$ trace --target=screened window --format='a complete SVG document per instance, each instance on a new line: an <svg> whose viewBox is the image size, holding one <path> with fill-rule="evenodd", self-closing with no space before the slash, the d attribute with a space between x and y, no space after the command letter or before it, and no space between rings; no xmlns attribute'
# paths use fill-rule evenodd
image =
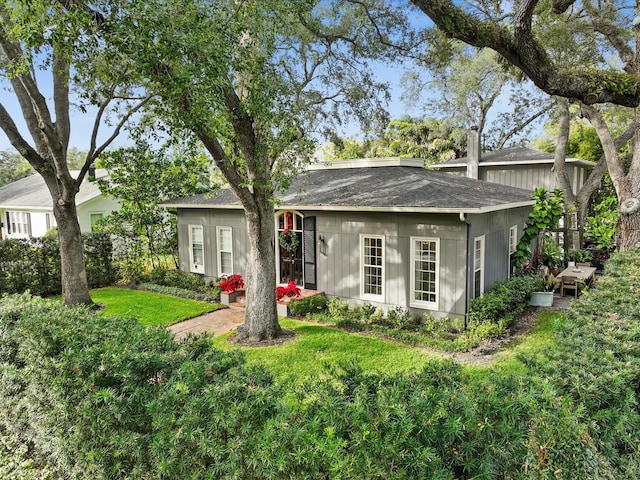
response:
<svg viewBox="0 0 640 480"><path fill-rule="evenodd" d="M232 227L217 227L218 251L218 276L234 274L233 263L232 231Z"/></svg>
<svg viewBox="0 0 640 480"><path fill-rule="evenodd" d="M482 296L484 292L484 244L485 236L474 238L474 297L477 298Z"/></svg>
<svg viewBox="0 0 640 480"><path fill-rule="evenodd" d="M190 259L190 270L193 272L204 273L204 247L203 226L189 225Z"/></svg>
<svg viewBox="0 0 640 480"><path fill-rule="evenodd" d="M412 291L412 300L411 304L417 307L438 308L439 259L439 240L431 238L417 238L413 237L411 240L411 247L412 269L411 273Z"/></svg>
<svg viewBox="0 0 640 480"><path fill-rule="evenodd" d="M361 260L361 267L362 285L361 292L363 298L368 298L382 301L384 298L384 237L380 236L367 236L363 235L361 238L361 247L362 251Z"/></svg>

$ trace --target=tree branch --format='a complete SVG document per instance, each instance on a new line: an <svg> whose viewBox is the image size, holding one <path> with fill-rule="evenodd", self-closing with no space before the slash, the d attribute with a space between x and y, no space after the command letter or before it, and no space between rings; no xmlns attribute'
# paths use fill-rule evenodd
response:
<svg viewBox="0 0 640 480"><path fill-rule="evenodd" d="M589 105L581 104L581 112L589 121L595 129L602 145L606 159L607 166L618 197L621 198L621 185L625 177L623 168L619 159L618 148L613 140L610 130L598 111L593 106Z"/></svg>
<svg viewBox="0 0 640 480"><path fill-rule="evenodd" d="M0 128L4 131L12 145L37 171L41 171L45 167L45 163L40 156L37 151L32 148L23 138L13 120L3 105L0 102Z"/></svg>
<svg viewBox="0 0 640 480"><path fill-rule="evenodd" d="M482 21L454 4L453 0L412 0L412 2L433 20L437 27L448 36L480 48L485 47L493 49L518 68L533 81L533 83L548 94L577 99L585 104L610 103L630 107L640 106L640 98L636 77L625 72L610 71L602 72L587 71L574 73L563 72L553 64L545 50L531 33L530 25L536 0L530 0L523 3L514 16L513 34L507 25L498 24L492 20Z"/></svg>

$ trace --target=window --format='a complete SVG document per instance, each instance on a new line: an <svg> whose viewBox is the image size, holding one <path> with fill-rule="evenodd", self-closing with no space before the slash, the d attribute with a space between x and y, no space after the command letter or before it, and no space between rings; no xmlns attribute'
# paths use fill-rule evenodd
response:
<svg viewBox="0 0 640 480"><path fill-rule="evenodd" d="M203 227L199 225L189 225L189 241L190 249L189 247L190 261L190 271L197 273L204 273L204 250L203 231Z"/></svg>
<svg viewBox="0 0 640 480"><path fill-rule="evenodd" d="M417 307L434 309L438 309L439 258L439 239L411 237L411 257L412 261L411 276L412 293L410 305Z"/></svg>
<svg viewBox="0 0 640 480"><path fill-rule="evenodd" d="M384 236L371 236L361 235L360 239L361 249L361 295L363 299L367 299L380 301L384 301Z"/></svg>
<svg viewBox="0 0 640 480"><path fill-rule="evenodd" d="M484 248L485 236L474 238L474 265L473 263L474 271L474 298L478 298L482 296L484 292Z"/></svg>
<svg viewBox="0 0 640 480"><path fill-rule="evenodd" d="M216 227L217 233L218 275L218 276L234 274L233 263L232 232L232 227L222 227Z"/></svg>
<svg viewBox="0 0 640 480"><path fill-rule="evenodd" d="M510 255L514 253L515 253L518 241L518 229L517 225L514 225L510 227L509 232L509 253Z"/></svg>
<svg viewBox="0 0 640 480"><path fill-rule="evenodd" d="M11 211L6 212L7 220L7 228L8 234L14 237L27 237L31 236L31 221L29 212Z"/></svg>
<svg viewBox="0 0 640 480"><path fill-rule="evenodd" d="M512 225L509 230L508 249L508 257L507 262L509 279L513 274L513 268L514 268L511 264L511 255L516 251L518 240L518 229L517 225Z"/></svg>
<svg viewBox="0 0 640 480"><path fill-rule="evenodd" d="M93 231L95 230L95 226L98 221L103 218L103 214L101 213L91 213L90 216L91 230Z"/></svg>

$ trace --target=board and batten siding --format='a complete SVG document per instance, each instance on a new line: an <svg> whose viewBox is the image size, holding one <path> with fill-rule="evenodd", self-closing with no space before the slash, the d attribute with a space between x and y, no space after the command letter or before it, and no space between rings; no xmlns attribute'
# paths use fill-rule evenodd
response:
<svg viewBox="0 0 640 480"><path fill-rule="evenodd" d="M548 163L544 164L488 166L480 165L478 176L480 180L524 189L533 191L536 188L544 188L551 191L559 187L555 173L552 169L553 164ZM584 184L589 174L588 170L581 166L567 164L567 171L572 187L575 194ZM461 167L455 168L443 168L442 171L459 175L466 176L466 169Z"/></svg>
<svg viewBox="0 0 640 480"><path fill-rule="evenodd" d="M204 255L205 266L203 275L207 278L214 278L218 276L218 264L216 226L232 227L233 260L234 272L245 276L247 253L247 238L245 217L243 212L238 210L178 209L178 237L180 269L185 272L190 272L189 243L189 225L203 225Z"/></svg>
<svg viewBox="0 0 640 480"><path fill-rule="evenodd" d="M509 228L517 224L520 237L530 207L469 216L470 227L456 214L427 214L354 212L300 211L304 217L316 217L316 256L317 290L325 292L328 297L338 296L352 304L368 302L385 309L393 308L399 305L408 308L413 312L428 311L436 316L464 316L467 304L467 292L473 292L472 255L467 266L468 248L473 246L473 237L485 235L484 292L488 291L495 281L507 278L509 271ZM216 226L232 227L234 273L245 275L248 245L244 212L240 210L206 209L178 209L178 235L181 270L189 272L189 225L203 225L205 276L209 278L216 277L218 271ZM412 294L411 275L413 264L411 257L411 237L436 238L439 243L438 300L437 309L410 308ZM384 236L384 299L378 302L361 299L361 235Z"/></svg>
<svg viewBox="0 0 640 480"><path fill-rule="evenodd" d="M516 209L506 210L479 215L469 215L468 219L471 223L470 232L471 243L474 238L485 236L484 287L484 292L488 291L495 282L508 278L510 265L509 256L509 228L515 224L518 228L518 241L522 236L525 222L531 209L526 207ZM469 281L470 292L473 292L473 277Z"/></svg>
<svg viewBox="0 0 640 480"><path fill-rule="evenodd" d="M318 236L322 235L326 245L319 251L317 268L318 276L318 289L323 291L329 296L339 296L353 304L365 302L360 297L361 254L360 235L383 235L385 250L385 299L380 302L368 302L384 308L392 308L398 305L409 307L412 289L410 283L412 263L411 254L411 237L423 237L439 239L439 263L438 310L432 312L437 315L463 315L465 310L466 224L460 221L457 215L431 215L346 212L316 212L316 227ZM411 307L412 311L420 311Z"/></svg>

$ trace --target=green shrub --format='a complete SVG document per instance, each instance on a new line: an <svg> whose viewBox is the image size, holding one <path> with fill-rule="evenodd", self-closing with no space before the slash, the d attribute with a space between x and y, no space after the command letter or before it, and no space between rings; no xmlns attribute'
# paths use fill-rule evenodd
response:
<svg viewBox="0 0 640 480"><path fill-rule="evenodd" d="M21 293L28 290L35 295L53 295L61 293L61 265L59 244L57 237L50 235L41 238L0 240L0 293ZM83 234L84 250L84 257L88 283L91 288L110 285L116 281L116 270L112 262L112 247L108 236L97 233Z"/></svg>
<svg viewBox="0 0 640 480"><path fill-rule="evenodd" d="M152 292L165 294L188 299L209 302L219 302L219 296L215 296L186 289L155 284L156 283L140 283L137 287L138 289Z"/></svg>
<svg viewBox="0 0 640 480"><path fill-rule="evenodd" d="M324 295L316 295L289 302L288 308L291 314L297 316L304 316L311 313L326 309L328 301Z"/></svg>
<svg viewBox="0 0 640 480"><path fill-rule="evenodd" d="M165 329L147 329L132 320L104 318L85 308L62 308L59 303L21 296L3 298L0 302L0 431L6 432L13 443L29 445L31 460L55 473L54 477L71 479L138 478L252 478L258 460L254 455L260 435L263 425L279 411L279 394L272 385L271 378L264 370L245 369L239 352L224 353L214 349L207 337L193 338L178 344Z"/></svg>
<svg viewBox="0 0 640 480"><path fill-rule="evenodd" d="M506 329L513 319L522 312L527 305L532 293L540 288L539 279L535 277L525 276L519 276L500 282L496 282L489 292L485 293L482 297L471 299L469 307L468 322L469 325L476 325L484 323L492 323L496 325L500 324Z"/></svg>

